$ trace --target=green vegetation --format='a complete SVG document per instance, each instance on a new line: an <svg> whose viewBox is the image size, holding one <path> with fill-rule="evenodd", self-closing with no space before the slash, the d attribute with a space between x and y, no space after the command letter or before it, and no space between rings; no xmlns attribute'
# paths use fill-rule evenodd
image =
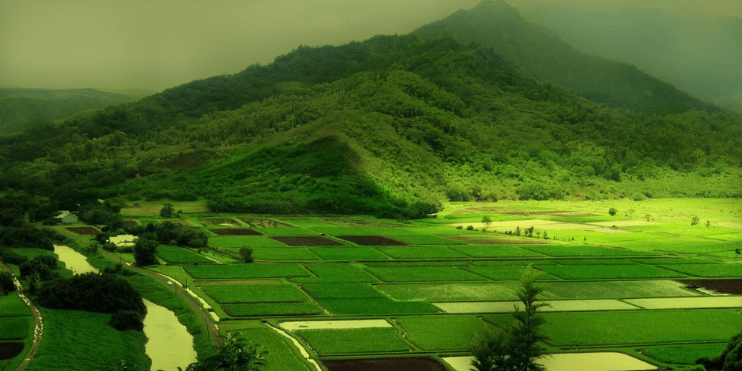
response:
<svg viewBox="0 0 742 371"><path fill-rule="evenodd" d="M241 336L249 340L255 344L260 344L262 350L269 350L265 356L266 365L260 368L261 371L311 371L308 365L301 361L298 355L294 353L293 345L289 345L286 340L271 330L263 328L249 328L245 329L236 329L232 330L237 336Z"/></svg>
<svg viewBox="0 0 742 371"><path fill-rule="evenodd" d="M209 237L208 242L209 245L219 248L238 248L244 246L249 246L254 248L259 247L273 248L274 247L288 247L282 243L264 236L224 236L222 237Z"/></svg>
<svg viewBox="0 0 742 371"><path fill-rule="evenodd" d="M641 256L656 255L655 253L647 252L639 252L626 249L611 248L595 246L573 245L529 245L522 248L546 255L556 257L577 256Z"/></svg>
<svg viewBox="0 0 742 371"><path fill-rule="evenodd" d="M442 350L468 350L475 335L486 330L486 323L472 316L456 316L449 315L445 316L397 317L397 321L404 329L408 339L414 344L422 349L431 351Z"/></svg>
<svg viewBox="0 0 742 371"><path fill-rule="evenodd" d="M44 309L43 314L45 325L44 339L34 359L26 369L31 371L58 370L62 364L71 369L82 370L100 369L102 367L112 367L124 360L140 369L149 369L151 362L144 352L146 337L142 332L133 330L119 331L108 325L111 314L97 313L81 311Z"/></svg>
<svg viewBox="0 0 742 371"><path fill-rule="evenodd" d="M317 278L305 279L301 282L375 282L379 281L362 269L352 265L344 264L308 264L304 267L317 276Z"/></svg>
<svg viewBox="0 0 742 371"><path fill-rule="evenodd" d="M331 314L342 315L392 315L417 314L438 313L441 311L429 303L415 302L403 302L395 301L379 294L379 297L371 298L337 299L317 299L317 302Z"/></svg>
<svg viewBox="0 0 742 371"><path fill-rule="evenodd" d="M181 247L165 245L162 245L157 247L157 255L164 260L170 263L214 263L214 261Z"/></svg>
<svg viewBox="0 0 742 371"><path fill-rule="evenodd" d="M510 266L498 265L496 266L481 266L465 267L464 269L481 276L494 280L518 280L523 274L524 270L528 269L527 267L519 266ZM558 278L550 274L545 274L543 273L539 276L539 280L557 280ZM540 269L549 272L545 267L537 267Z"/></svg>
<svg viewBox="0 0 742 371"><path fill-rule="evenodd" d="M712 359L721 353L726 347L726 343L714 343L710 344L676 345L653 346L642 348L642 353L661 362L671 363L694 364L696 360L704 357Z"/></svg>
<svg viewBox="0 0 742 371"><path fill-rule="evenodd" d="M698 294L683 288L685 285L674 281L656 280L648 280L644 281L613 281L591 282L553 282L545 283L544 288L544 294L559 299L597 299L620 298L646 298L669 297L697 296Z"/></svg>
<svg viewBox="0 0 742 371"><path fill-rule="evenodd" d="M467 258L467 256L461 253L446 247L432 246L426 246L424 247L378 247L377 249L383 253L395 259L452 259Z"/></svg>
<svg viewBox="0 0 742 371"><path fill-rule="evenodd" d="M27 335L32 323L28 317L0 317L0 340L23 340Z"/></svg>
<svg viewBox="0 0 742 371"><path fill-rule="evenodd" d="M540 269L550 274L563 279L572 280L603 279L629 279L652 278L678 278L685 277L684 274L669 270L651 266L637 265L570 265L568 266L541 266Z"/></svg>
<svg viewBox="0 0 742 371"><path fill-rule="evenodd" d="M253 248L253 258L259 260L319 260L319 258L307 249L299 248Z"/></svg>
<svg viewBox="0 0 742 371"><path fill-rule="evenodd" d="M222 306L225 312L232 316L238 317L251 316L302 315L311 314L319 314L322 312L320 308L313 304L309 303L252 303L248 304L225 304Z"/></svg>
<svg viewBox="0 0 742 371"><path fill-rule="evenodd" d="M307 298L294 285L284 284L244 284L240 285L202 285L201 289L219 303L248 303L271 302L306 302Z"/></svg>
<svg viewBox="0 0 742 371"><path fill-rule="evenodd" d="M401 283L378 285L376 287L396 300L409 301L440 302L473 301L500 301L515 300L516 298L513 294L515 286L511 283L474 283L443 283L437 284L421 283L401 284Z"/></svg>
<svg viewBox="0 0 742 371"><path fill-rule="evenodd" d="M389 257L372 248L362 247L355 248L351 247L343 248L335 248L326 247L322 248L311 248L310 251L324 260L347 261L387 260L389 260Z"/></svg>
<svg viewBox="0 0 742 371"><path fill-rule="evenodd" d="M226 265L202 265L186 266L185 271L195 278L204 279L220 279L273 278L310 276L310 273L297 264L230 264Z"/></svg>
<svg viewBox="0 0 742 371"><path fill-rule="evenodd" d="M10 294L0 296L0 314L4 317L29 316L32 314L26 305L20 298L16 293L8 293Z"/></svg>
<svg viewBox="0 0 742 371"><path fill-rule="evenodd" d="M326 330L306 330L294 331L300 336L306 340L316 352L322 355L336 354L359 353L386 352L399 352L411 350L409 346L397 337L396 329L392 328L368 328L364 329L336 330L337 329Z"/></svg>
<svg viewBox="0 0 742 371"><path fill-rule="evenodd" d="M481 281L485 279L479 276L454 267L371 267L366 269L383 281L390 282L417 282L440 281Z"/></svg>
<svg viewBox="0 0 742 371"><path fill-rule="evenodd" d="M519 247L507 245L492 245L488 246L455 246L450 248L475 258L500 257L539 257L544 256L538 253L522 249Z"/></svg>
<svg viewBox="0 0 742 371"><path fill-rule="evenodd" d="M742 276L742 265L731 263L729 264L716 264L682 265L667 265L661 267L694 276L705 277L737 277Z"/></svg>
<svg viewBox="0 0 742 371"><path fill-rule="evenodd" d="M345 299L368 298L384 298L384 295L378 291L372 286L368 284L344 283L304 283L300 286L313 297L319 299Z"/></svg>
<svg viewBox="0 0 742 371"><path fill-rule="evenodd" d="M389 238L413 245L458 245L465 243L458 241L440 237L432 235L414 234L385 234L385 237L389 237Z"/></svg>

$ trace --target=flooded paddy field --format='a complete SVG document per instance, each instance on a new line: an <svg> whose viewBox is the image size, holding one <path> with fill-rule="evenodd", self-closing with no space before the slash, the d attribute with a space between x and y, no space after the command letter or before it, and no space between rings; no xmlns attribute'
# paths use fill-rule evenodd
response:
<svg viewBox="0 0 742 371"><path fill-rule="evenodd" d="M160 257L165 261L157 270L200 293L219 315L218 331L242 334L249 340L263 344L273 365L267 371L315 371L321 365L328 370L444 370L449 367L468 370L471 343L478 334L510 327L521 273L529 266L541 273L537 282L545 288L540 298L552 306L542 309L547 322L542 329L551 338L542 345L555 356L543 360L548 371L581 370L574 365L609 360L627 370L649 370L692 363L688 357L675 357L671 347L682 345L687 354L714 357L719 345L742 330L742 259L737 259L733 250L742 246L732 235L742 232L742 202L731 199L729 207L717 202L650 200L639 202L624 200L592 202L501 202L489 204L453 204L433 218L401 222L370 217L213 215L197 212L184 218L203 223L211 252L236 254L244 245L253 248L253 263L207 261L199 251L175 246L161 247ZM143 225L145 220L157 220L156 215L128 216ZM696 214L711 225L689 225ZM620 210L614 217L607 214L611 206ZM482 216L489 216L493 223L483 223ZM589 371L603 370L596 362ZM533 234L524 233L533 225Z"/></svg>

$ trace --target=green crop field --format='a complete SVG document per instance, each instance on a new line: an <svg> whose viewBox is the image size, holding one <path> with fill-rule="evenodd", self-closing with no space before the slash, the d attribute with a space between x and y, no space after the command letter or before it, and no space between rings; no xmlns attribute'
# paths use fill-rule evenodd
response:
<svg viewBox="0 0 742 371"><path fill-rule="evenodd" d="M684 274L652 266L638 265L570 265L568 266L541 266L540 269L550 274L566 280L612 279L628 279L651 278L681 278L687 276Z"/></svg>
<svg viewBox="0 0 742 371"><path fill-rule="evenodd" d="M455 267L370 267L366 269L384 282L416 282L439 281L482 281L486 279L474 274Z"/></svg>
<svg viewBox="0 0 742 371"><path fill-rule="evenodd" d="M544 318L548 321L544 326L545 333L550 339L549 343L556 346L581 346L631 344L643 344L675 342L725 341L742 329L742 316L734 309L707 309L703 310L630 311L571 313L545 313Z"/></svg>
<svg viewBox="0 0 742 371"><path fill-rule="evenodd" d="M29 317L0 317L0 340L23 340L28 334L28 332L32 325L32 319Z"/></svg>
<svg viewBox="0 0 742 371"><path fill-rule="evenodd" d="M378 247L377 249L383 253L395 259L456 259L467 258L467 255L461 253L446 247L434 246L427 246L425 247Z"/></svg>
<svg viewBox="0 0 742 371"><path fill-rule="evenodd" d="M301 288L307 292L313 297L319 299L345 299L368 298L382 298L385 296L369 284L360 283L306 283L301 284Z"/></svg>
<svg viewBox="0 0 742 371"><path fill-rule="evenodd" d="M259 278L274 278L295 277L310 276L310 273L297 264L261 264L254 263L250 264L205 265L191 266L186 266L185 269L189 274L195 278L204 279L236 279Z"/></svg>
<svg viewBox="0 0 742 371"><path fill-rule="evenodd" d="M365 261L369 260L374 261L385 260L389 260L390 258L373 248L365 247L323 247L321 248L310 248L310 251L324 260L339 261Z"/></svg>
<svg viewBox="0 0 742 371"><path fill-rule="evenodd" d="M284 247L288 247L287 245L267 237L263 236L222 236L218 237L209 237L208 244L218 248L240 248L244 246L247 246L255 248Z"/></svg>
<svg viewBox="0 0 742 371"><path fill-rule="evenodd" d="M544 257L544 255L532 251L526 250L516 246L506 245L473 246L454 246L453 249L469 256L477 258L502 257Z"/></svg>
<svg viewBox="0 0 742 371"><path fill-rule="evenodd" d="M641 252L624 249L583 245L532 245L530 246L523 246L524 249L550 256L558 257L579 256L641 256L654 255L657 253L647 252Z"/></svg>
<svg viewBox="0 0 742 371"><path fill-rule="evenodd" d="M161 245L157 249L157 255L164 260L170 263L203 263L212 264L217 263L212 260L190 251L184 248L176 246Z"/></svg>
<svg viewBox="0 0 742 371"><path fill-rule="evenodd" d="M8 317L27 316L31 316L31 312L26 305L20 298L17 293L13 292L6 295L0 296L0 317Z"/></svg>
<svg viewBox="0 0 742 371"><path fill-rule="evenodd" d="M238 329L230 328L230 330L235 332L237 336L241 336L248 340L254 344L259 344L261 349L270 351L265 355L266 365L261 367L261 371L313 371L314 369L301 360L300 356L292 352L293 345L287 342L287 340L279 335L274 331L266 328L256 328Z"/></svg>
<svg viewBox="0 0 742 371"><path fill-rule="evenodd" d="M671 253L705 253L727 251L732 251L736 248L739 248L740 244L733 242L726 242L694 237L669 237L661 239L655 239L648 241L637 240L633 241L622 242L621 246L644 251L648 250L652 250Z"/></svg>
<svg viewBox="0 0 742 371"><path fill-rule="evenodd" d="M383 296L372 298L338 299L317 299L318 303L329 312L336 315L390 315L413 314L440 313L439 309L432 305L427 303L411 301L407 302L401 301L396 301Z"/></svg>
<svg viewBox="0 0 742 371"><path fill-rule="evenodd" d="M257 260L269 260L274 261L287 260L291 261L308 260L319 260L319 258L307 249L303 248L253 248L253 258Z"/></svg>
<svg viewBox="0 0 742 371"><path fill-rule="evenodd" d="M318 314L322 313L322 309L311 303L241 303L239 304L226 304L222 305L225 312L232 316L238 317L253 316L272 316L303 315Z"/></svg>
<svg viewBox="0 0 742 371"><path fill-rule="evenodd" d="M308 264L304 267L318 277L315 277L298 280L296 282L362 282L378 282L378 280L362 269L356 266L348 264L338 264L334 263L330 264Z"/></svg>
<svg viewBox="0 0 742 371"><path fill-rule="evenodd" d="M491 265L490 265L488 266L479 266L465 267L463 269L492 280L518 280L521 278L522 274L526 267L522 266ZM558 280L558 278L546 273L541 273L538 278L538 280ZM541 266L534 269L543 270Z"/></svg>
<svg viewBox="0 0 742 371"><path fill-rule="evenodd" d="M588 282L549 282L544 285L546 295L560 299L599 299L622 298L647 298L670 297L698 296L698 293L682 288L686 285L674 281L664 280L647 280L645 281L610 281Z"/></svg>
<svg viewBox="0 0 742 371"><path fill-rule="evenodd" d="M726 348L726 342L721 343L701 344L651 346L642 348L642 353L656 360L669 363L693 364L697 360L704 357L712 359L720 355L722 351Z"/></svg>
<svg viewBox="0 0 742 371"><path fill-rule="evenodd" d="M420 234L394 234L388 233L383 235L386 237L412 245L457 245L464 244L463 242L446 238L436 236L432 235Z"/></svg>
<svg viewBox="0 0 742 371"><path fill-rule="evenodd" d="M495 283L473 282L471 283L401 283L377 285L377 288L397 300L410 301L439 302L474 301L497 301L518 300L514 294L516 286L512 283Z"/></svg>
<svg viewBox="0 0 742 371"><path fill-rule="evenodd" d="M662 267L683 273L693 276L704 277L742 277L742 264L730 263L728 264L709 264L687 265L666 265Z"/></svg>
<svg viewBox="0 0 742 371"><path fill-rule="evenodd" d="M473 316L445 315L447 316L424 316L402 317L396 318L397 322L404 328L406 337L414 344L422 349L431 351L442 350L450 351L461 350L468 350L472 344L477 335L485 332L488 325L483 321Z"/></svg>
<svg viewBox="0 0 742 371"><path fill-rule="evenodd" d="M232 284L230 285L203 285L199 286L201 290L218 302L223 304L232 303L249 303L272 302L306 302L307 298L296 286L289 284Z"/></svg>
<svg viewBox="0 0 742 371"><path fill-rule="evenodd" d="M365 329L351 329L341 330L337 329L325 330L306 330L294 331L300 336L306 340L316 352L322 355L360 353L391 352L400 352L412 350L412 349L397 336L396 329L392 328L367 328Z"/></svg>

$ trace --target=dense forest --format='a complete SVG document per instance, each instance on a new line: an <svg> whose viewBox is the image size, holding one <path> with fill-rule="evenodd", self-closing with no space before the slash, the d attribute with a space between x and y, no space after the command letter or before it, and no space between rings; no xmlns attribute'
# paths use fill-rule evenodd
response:
<svg viewBox="0 0 742 371"><path fill-rule="evenodd" d="M98 198L128 200L149 199L193 200L204 197L213 211L273 213L323 212L334 213L364 213L401 218L418 217L435 211L443 200L552 199L570 198L589 199L624 197L742 197L742 115L707 106L669 89L661 104L642 98L643 104L658 104L657 110L616 108L592 101L555 82L540 78L513 64L491 48L477 43L464 44L451 38L430 38L417 33L403 36L381 36L340 46L300 47L265 66L254 65L237 74L195 81L134 102L74 116L60 124L50 125L12 136L0 137L0 191L49 196L48 204L71 210Z"/></svg>

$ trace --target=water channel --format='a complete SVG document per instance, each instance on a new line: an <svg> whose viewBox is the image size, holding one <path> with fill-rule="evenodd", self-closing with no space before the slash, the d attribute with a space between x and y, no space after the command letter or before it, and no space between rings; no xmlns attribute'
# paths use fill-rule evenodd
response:
<svg viewBox="0 0 742 371"><path fill-rule="evenodd" d="M143 300L148 312L144 320L144 332L148 339L145 349L146 353L152 361L151 370L176 371L178 366L184 368L189 364L196 361L196 353L193 347L193 338L179 321L173 312L147 300ZM86 257L67 246L55 245L55 253L59 256L59 260L65 263L67 268L77 274L92 272L98 272L98 270L87 262Z"/></svg>

